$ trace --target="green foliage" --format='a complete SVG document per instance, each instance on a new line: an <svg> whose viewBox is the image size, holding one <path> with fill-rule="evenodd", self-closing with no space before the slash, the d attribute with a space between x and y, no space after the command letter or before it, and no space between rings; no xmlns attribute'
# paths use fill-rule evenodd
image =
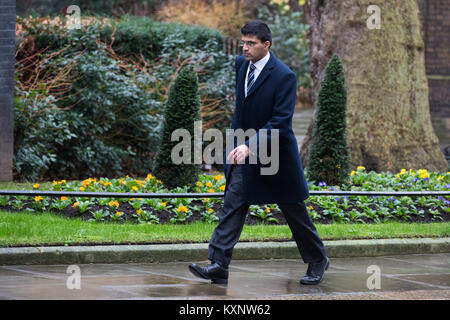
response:
<svg viewBox="0 0 450 320"><path fill-rule="evenodd" d="M187 224L200 215L202 220L208 223L217 222L220 205L223 205L223 198L205 198L199 203L199 199L185 198L160 199L156 198L138 198L126 199L77 197L72 199L66 197L58 199L50 197L0 196L0 208L19 211L29 211L39 215L49 210L76 212L76 216L82 216L93 221L129 221L144 224L159 224L159 215L169 216L169 220L164 219L162 223ZM450 213L450 196L395 197L389 196L311 196L305 203L311 218L316 222L335 222L367 224L395 221L447 221ZM352 172L348 181L340 186L328 186L322 182L317 185L313 182L309 182L309 190L352 191L419 191L423 190L436 191L446 191L450 189L450 172L445 173L408 170L402 170L399 174L365 172L365 168L360 166L357 171ZM39 190L99 192L105 191L122 192L133 192L132 187L138 187L139 192L160 193L188 193L188 187L170 189L164 188L161 181L149 174L144 180L137 180L129 177L117 179L87 179L83 181L56 181L35 187L23 184L17 188ZM279 214L280 209L277 204L269 205L250 205L248 214L257 218L258 222L266 224L279 224L274 214ZM221 175L212 175L204 174L199 177L194 192L220 192L226 179ZM360 185L360 180L365 182Z"/></svg>
<svg viewBox="0 0 450 320"><path fill-rule="evenodd" d="M346 91L345 78L342 64L337 54L334 54L326 68L325 76L322 82L318 97L317 112L312 132L312 142L309 149L309 153L307 165L307 179L326 183L329 185L339 185L348 179L350 171L350 154L347 140L346 125L346 102L347 96Z"/></svg>
<svg viewBox="0 0 450 320"><path fill-rule="evenodd" d="M18 20L25 33L18 39L19 45L33 42L33 47L39 52L47 47L38 57L34 75L28 72L35 65L28 65L30 52L25 49L19 50L17 68L25 71L17 72L15 108L15 141L14 164L17 180L58 179L63 176L68 179L83 179L87 176L106 176L113 177L128 174L144 175L149 172L158 146L164 106L169 85L175 75L179 72L180 62L195 65L199 74L200 92L202 99L216 102L221 119L213 125L226 128L231 119L233 102L232 95L234 89L232 57L219 51L221 35L217 31L206 28L156 22L150 19L126 16L109 24L97 22L86 25L80 30L67 30L64 26L45 24L36 20ZM29 89L25 85L31 82L40 84ZM59 87L52 86L56 79L61 83ZM118 53L128 56L123 58Z"/></svg>
<svg viewBox="0 0 450 320"><path fill-rule="evenodd" d="M249 214L252 216L259 218L262 222L272 223L279 224L278 220L274 217L273 218L273 214L271 211L271 207L277 206L276 204L271 206L266 206L262 208L258 205L250 205L249 210Z"/></svg>
<svg viewBox="0 0 450 320"><path fill-rule="evenodd" d="M183 68L178 75L173 85L170 89L168 100L166 104L164 115L164 121L162 126L160 144L158 152L155 159L155 165L153 169L153 174L165 183L164 184L170 188L180 187L188 185L193 185L198 179L200 172L200 164L194 164L194 122L200 120L200 101L198 93L198 77L193 67L189 65ZM171 154L174 147L181 142L171 140L172 134L176 129L184 129L189 132L191 139L186 144L190 146L189 159L188 163L175 164L172 160ZM186 149L181 152L188 152Z"/></svg>
<svg viewBox="0 0 450 320"><path fill-rule="evenodd" d="M144 8L150 12L156 11L163 0L110 0L106 1L102 0L79 0L75 1L71 0L16 0L16 6L17 14L25 16L32 14L39 16L56 15L60 15L63 9L68 6L75 4L79 6L82 14L93 14L111 16L120 16L126 13L131 13L138 14L142 12L134 11L137 5L137 10Z"/></svg>
<svg viewBox="0 0 450 320"><path fill-rule="evenodd" d="M271 49L277 56L284 63L296 74L298 85L307 88L312 86L312 79L309 70L310 69L309 48L307 39L308 25L303 23L303 16L302 12L288 11L284 13L282 6L274 5L275 9L270 10L268 6L262 6L258 11L258 17L267 23L272 32L272 38L273 44Z"/></svg>

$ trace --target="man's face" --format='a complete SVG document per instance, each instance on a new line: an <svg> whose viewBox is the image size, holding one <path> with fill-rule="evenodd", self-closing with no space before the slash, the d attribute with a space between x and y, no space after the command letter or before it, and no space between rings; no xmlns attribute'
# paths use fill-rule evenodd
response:
<svg viewBox="0 0 450 320"><path fill-rule="evenodd" d="M242 35L241 39L241 43L243 43L243 53L247 61L250 60L254 63L258 61L266 55L269 49L270 41L266 41L263 43L254 35Z"/></svg>

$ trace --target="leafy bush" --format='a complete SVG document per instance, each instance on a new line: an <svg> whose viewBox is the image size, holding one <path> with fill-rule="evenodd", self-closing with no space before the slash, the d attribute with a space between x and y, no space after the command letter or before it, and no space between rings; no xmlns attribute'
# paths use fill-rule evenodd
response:
<svg viewBox="0 0 450 320"><path fill-rule="evenodd" d="M78 30L65 30L62 21L19 20L18 57L16 68L15 156L14 161L17 180L55 179L62 176L69 178L81 179L87 176L117 176L125 173L144 174L151 166L157 148L163 109L171 83L183 66L187 64L194 65L199 75L199 91L204 107L201 115L209 121L208 126L227 127L230 120L233 101L233 75L232 58L217 50L219 44L218 37L209 38L210 34L221 35L214 31L198 31L207 29L159 23L156 28L162 29L166 25L165 38L159 42L159 49L141 44L140 48L128 47L155 24L149 19L133 19L129 17L120 20L112 27L96 20ZM118 52L131 49L141 50L123 57ZM123 36L133 36L125 41L123 37L114 38L120 29ZM102 33L109 34L109 38L100 36ZM176 29L174 35L168 32ZM154 54L159 57L151 60ZM195 46L201 44L201 48Z"/></svg>
<svg viewBox="0 0 450 320"><path fill-rule="evenodd" d="M195 145L194 138L194 122L200 120L200 101L198 93L198 78L196 73L191 66L186 66L180 72L170 90L164 113L164 119L161 132L161 141L155 161L153 172L155 176L162 180L164 184L170 188L180 187L192 184L196 182L200 171L200 165L194 162ZM181 142L172 140L172 133L178 129L188 130L191 140L186 144L189 146L188 163L173 163L171 155L173 148ZM187 150L183 150L183 159L185 158Z"/></svg>
<svg viewBox="0 0 450 320"><path fill-rule="evenodd" d="M147 13L152 13L156 11L160 4L167 0L111 0L107 1L101 0L78 0L75 2L72 0L16 0L16 8L17 14L27 16L31 14L35 14L39 16L56 15L60 14L65 7L75 4L79 6L82 14L92 14L114 16L120 16L126 13L133 13L137 15L147 15Z"/></svg>
<svg viewBox="0 0 450 320"><path fill-rule="evenodd" d="M239 37L242 26L247 22L246 11L248 11L246 3L239 3L235 1L227 1L213 0L209 1L197 0L178 0L176 1L167 1L158 12L158 17L166 21L201 25L220 30L226 35L233 37Z"/></svg>
<svg viewBox="0 0 450 320"><path fill-rule="evenodd" d="M308 171L307 180L323 181L329 184L333 184L338 185L347 180L350 172L350 153L347 140L346 125L346 102L347 96L343 66L337 54L334 54L328 63L318 96L317 115L315 119L312 134L313 139L310 148L307 165Z"/></svg>
<svg viewBox="0 0 450 320"><path fill-rule="evenodd" d="M283 63L290 67L297 77L298 85L303 87L308 88L312 85L312 79L309 70L310 68L309 47L307 39L308 25L303 23L303 17L302 12L290 11L285 11L282 6L274 5L272 9L266 6L261 6L258 12L258 18L266 22L271 30L273 45L271 49Z"/></svg>

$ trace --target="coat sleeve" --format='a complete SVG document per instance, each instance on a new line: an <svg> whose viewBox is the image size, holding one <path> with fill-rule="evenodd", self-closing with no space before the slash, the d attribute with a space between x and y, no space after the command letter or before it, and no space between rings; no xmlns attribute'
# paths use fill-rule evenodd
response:
<svg viewBox="0 0 450 320"><path fill-rule="evenodd" d="M267 147L271 145L271 140L274 135L278 134L280 141L288 134L290 128L290 124L295 108L297 89L297 80L294 73L290 72L285 74L281 79L275 91L276 93L271 119L260 129L256 132L257 133L244 142L249 148L252 151L250 147L255 145L259 147L261 139L266 139L267 143Z"/></svg>

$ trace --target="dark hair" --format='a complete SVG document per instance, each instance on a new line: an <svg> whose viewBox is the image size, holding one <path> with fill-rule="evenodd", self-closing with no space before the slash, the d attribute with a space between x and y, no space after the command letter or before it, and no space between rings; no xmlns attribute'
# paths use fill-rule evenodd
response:
<svg viewBox="0 0 450 320"><path fill-rule="evenodd" d="M262 21L257 19L258 20L253 20L247 23L241 30L242 35L254 35L263 43L266 41L270 41L270 45L269 48L272 44L272 36L271 31L267 25L267 24Z"/></svg>

